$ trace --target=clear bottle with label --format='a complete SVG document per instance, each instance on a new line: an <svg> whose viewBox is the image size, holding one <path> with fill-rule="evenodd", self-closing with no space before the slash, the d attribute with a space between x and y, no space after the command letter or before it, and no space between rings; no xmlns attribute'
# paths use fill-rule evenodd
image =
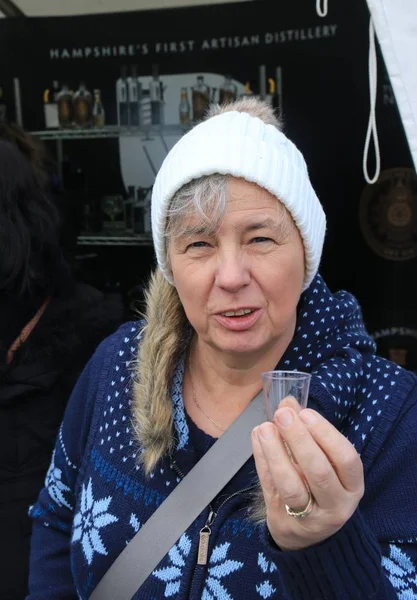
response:
<svg viewBox="0 0 417 600"><path fill-rule="evenodd" d="M161 82L159 78L158 69L158 65L153 65L152 72L152 78L149 85L149 89L151 105L152 119L152 125L162 125L162 86Z"/></svg>
<svg viewBox="0 0 417 600"><path fill-rule="evenodd" d="M179 112L179 120L180 124L185 125L190 122L190 105L188 97L188 92L186 87L182 87L180 95Z"/></svg>
<svg viewBox="0 0 417 600"><path fill-rule="evenodd" d="M203 119L209 107L210 99L210 92L209 87L205 84L204 80L204 76L199 75L201 76L197 76L197 84L192 87L193 120L196 121Z"/></svg>
<svg viewBox="0 0 417 600"><path fill-rule="evenodd" d="M101 89L95 89L94 92L93 120L94 128L104 128L105 124L105 112L102 101L101 93Z"/></svg>
<svg viewBox="0 0 417 600"><path fill-rule="evenodd" d="M88 128L92 126L93 122L93 106L91 93L87 90L84 82L80 82L80 86L74 96L73 105L74 103L74 123L77 128Z"/></svg>
<svg viewBox="0 0 417 600"><path fill-rule="evenodd" d="M67 84L63 83L61 91L57 94L58 113L59 125L62 128L72 128L73 124L74 109L73 98L73 93L69 89Z"/></svg>
<svg viewBox="0 0 417 600"><path fill-rule="evenodd" d="M253 91L252 91L250 82L248 81L247 80L244 87L244 91L242 95L244 97L253 97L254 95Z"/></svg>
<svg viewBox="0 0 417 600"><path fill-rule="evenodd" d="M265 96L265 103L272 107L273 107L275 92L275 82L273 78L268 78L268 92Z"/></svg>
<svg viewBox="0 0 417 600"><path fill-rule="evenodd" d="M128 90L129 108L129 125L133 128L138 128L140 125L140 104L139 106L141 95L141 84L138 78L136 65L131 65L131 73L127 81Z"/></svg>
<svg viewBox="0 0 417 600"><path fill-rule="evenodd" d="M277 114L282 114L283 106L283 86L282 67L276 67L275 82L275 92L273 98L273 107Z"/></svg>
<svg viewBox="0 0 417 600"><path fill-rule="evenodd" d="M129 122L129 98L128 87L127 70L127 66L123 65L121 68L120 76L116 83L116 98L117 108L118 122L119 126L124 127L128 127L130 123Z"/></svg>
<svg viewBox="0 0 417 600"><path fill-rule="evenodd" d="M54 80L51 88L45 89L43 94L44 110L45 124L46 128L59 128L58 107L59 83L58 81Z"/></svg>
<svg viewBox="0 0 417 600"><path fill-rule="evenodd" d="M150 92L148 89L142 89L140 104L140 112L139 116L141 128L145 130L145 131L149 131L152 127L152 105L151 101Z"/></svg>
<svg viewBox="0 0 417 600"><path fill-rule="evenodd" d="M219 91L219 102L221 105L230 103L235 101L237 96L237 89L236 85L232 81L230 75L226 75L224 79L223 83Z"/></svg>

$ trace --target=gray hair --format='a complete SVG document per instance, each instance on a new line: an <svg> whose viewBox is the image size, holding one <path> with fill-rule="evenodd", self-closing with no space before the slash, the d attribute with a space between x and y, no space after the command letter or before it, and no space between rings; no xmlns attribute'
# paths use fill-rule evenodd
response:
<svg viewBox="0 0 417 600"><path fill-rule="evenodd" d="M185 218L195 214L199 216L204 224L207 228L207 233L214 233L217 229L221 220L225 213L226 209L228 175L213 174L196 179L183 186L175 195L168 209L167 216L167 225L165 233L167 243L171 238L182 234L184 230Z"/></svg>

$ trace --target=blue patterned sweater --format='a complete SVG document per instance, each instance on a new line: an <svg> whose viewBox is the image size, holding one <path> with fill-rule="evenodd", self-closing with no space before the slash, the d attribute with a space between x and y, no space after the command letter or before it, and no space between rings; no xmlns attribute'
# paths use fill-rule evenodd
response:
<svg viewBox="0 0 417 600"><path fill-rule="evenodd" d="M135 598L143 600L179 599L183 600L350 599L354 600L417 599L417 446L415 442L417 422L417 377L374 355L374 345L364 329L357 301L346 292L331 295L319 275L299 301L297 326L293 341L279 363L279 368L306 370L313 372L309 405L317 409L349 438L363 458L367 488L359 509L337 534L320 544L301 551L282 552L271 541L264 525L255 525L250 516L252 486L257 485L253 459L249 460L211 505L217 515L212 524L207 565L197 566L198 536L208 517L209 509L205 510L153 571ZM171 387L176 435L175 464L165 457L147 479L137 461L139 450L132 434L131 414L133 366L141 333L141 323L128 323L100 346L84 371L72 395L60 430L45 485L31 511L33 530L29 600L87 599L107 569L147 519L215 440L198 429L185 413L182 398L183 361L179 362Z"/></svg>

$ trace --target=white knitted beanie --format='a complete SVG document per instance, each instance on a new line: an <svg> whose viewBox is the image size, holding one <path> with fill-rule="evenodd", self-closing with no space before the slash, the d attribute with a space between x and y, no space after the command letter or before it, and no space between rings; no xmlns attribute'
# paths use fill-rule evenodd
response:
<svg viewBox="0 0 417 600"><path fill-rule="evenodd" d="M200 123L182 137L167 155L155 179L152 196L152 233L158 265L166 279L173 285L172 274L168 265L165 235L167 220L167 210L174 195L180 188L194 179L213 174L223 174L245 179L264 188L286 206L300 232L304 244L306 265L306 272L303 290L308 287L316 274L319 266L324 240L326 223L325 214L311 184L303 156L293 143L274 126L266 124L261 120L244 112L231 111L220 114Z"/></svg>

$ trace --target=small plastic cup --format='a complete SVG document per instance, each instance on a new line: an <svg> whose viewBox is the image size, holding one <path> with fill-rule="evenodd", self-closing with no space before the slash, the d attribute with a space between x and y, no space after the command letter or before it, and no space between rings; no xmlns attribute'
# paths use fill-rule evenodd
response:
<svg viewBox="0 0 417 600"><path fill-rule="evenodd" d="M268 420L273 421L274 415L283 400L288 397L293 397L300 405L302 409L306 408L308 399L311 376L311 374L298 371L290 371L275 370L261 373L265 404Z"/></svg>

